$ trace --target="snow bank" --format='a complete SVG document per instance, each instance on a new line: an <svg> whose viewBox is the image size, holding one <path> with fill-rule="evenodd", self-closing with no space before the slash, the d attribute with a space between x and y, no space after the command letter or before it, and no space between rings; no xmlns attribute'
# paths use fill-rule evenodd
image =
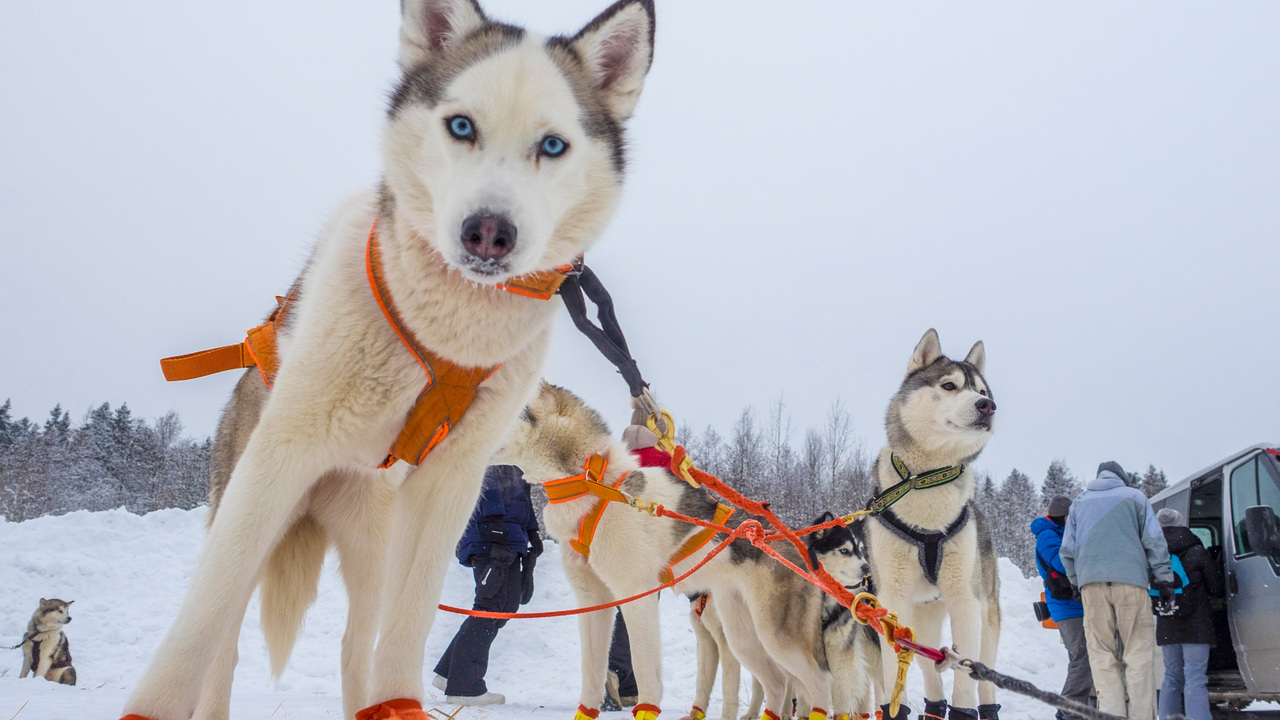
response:
<svg viewBox="0 0 1280 720"><path fill-rule="evenodd" d="M204 535L205 510L164 510L140 517L123 511L83 512L0 525L0 583L0 641L5 645L19 641L41 596L75 600L72 622L67 629L80 682L77 688L18 678L22 654L15 649L0 657L0 718L10 717L22 707L21 720L64 720L83 717L114 718L175 615ZM291 663L277 687L271 682L258 622L258 599L252 602L242 628L233 710L235 718L341 717L338 659L346 612L346 596L332 559L325 567L318 601L308 616ZM571 717L580 689L577 627L574 618L511 621L495 640L488 679L490 689L507 694L508 706L463 711L458 720L564 720ZM1037 579L1025 579L1010 562L1001 560L1004 631L998 667L1050 689L1061 687L1067 659L1056 632L1040 629L1029 608L1041 589ZM694 643L684 599L664 592L661 602L666 717L678 718L693 701ZM527 610L552 610L577 606L562 573L558 554L552 550L539 562L537 592ZM428 640L426 678L462 619L442 612ZM447 604L469 607L473 585L469 569L452 564L443 596ZM1027 700L1002 694L1003 718L1014 720L1050 717L1051 711ZM913 707L920 707L920 677L913 669L908 691ZM443 697L428 686L430 702L443 706ZM718 691L710 715L719 715ZM750 695L744 685L743 704Z"/></svg>

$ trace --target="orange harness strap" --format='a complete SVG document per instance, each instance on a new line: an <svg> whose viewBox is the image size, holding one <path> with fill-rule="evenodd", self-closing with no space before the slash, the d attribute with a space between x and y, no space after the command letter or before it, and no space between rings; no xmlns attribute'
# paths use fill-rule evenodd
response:
<svg viewBox="0 0 1280 720"><path fill-rule="evenodd" d="M570 540L570 546L585 557L589 557L591 544L596 529L604 511L610 502L628 503L628 497L618 489L629 473L623 473L611 487L602 483L607 467L607 459L597 453L589 457L584 464L584 473L543 484L551 504L558 504L582 498L588 495L594 495L600 499L582 518L579 527L578 537Z"/></svg>
<svg viewBox="0 0 1280 720"><path fill-rule="evenodd" d="M619 488L626 477L626 472L610 487L603 482L608 460L597 453L589 457L584 464L584 472L578 475L544 483L550 504L558 504L594 495L599 499L581 519L577 538L570 539L570 546L585 557L589 557L591 543L604 511L612 501L629 505L629 499ZM692 555L711 541L719 530L708 526L690 536L673 554L659 576L662 583L670 583L674 577L674 566ZM718 502L712 524L721 525L736 512L734 508Z"/></svg>
<svg viewBox="0 0 1280 720"><path fill-rule="evenodd" d="M225 371L257 366L266 386L271 388L278 362L276 347L276 327L283 319L293 299L293 291L287 296L276 296L277 306L271 313L265 323L247 331L246 338L242 343L184 355L161 359L162 371L167 381L177 381L197 378Z"/></svg>
<svg viewBox="0 0 1280 720"><path fill-rule="evenodd" d="M366 272L370 287L384 317L402 343L418 361L427 377L425 384L381 467L387 467L398 460L417 465L445 438L469 407L482 384L498 367L470 368L452 363L420 345L397 313L383 276L375 220L366 245ZM293 298L292 291L288 297L277 297L277 306L265 323L248 331L245 341L239 344L161 360L162 371L168 381L192 379L223 371L258 366L264 384L271 388L279 362L277 347L277 326L284 318ZM496 286L501 290L526 297L548 300L555 294L574 266L564 265L548 271L519 276Z"/></svg>
<svg viewBox="0 0 1280 720"><path fill-rule="evenodd" d="M659 578L664 583L670 582L675 576L673 566L688 558L709 543L719 530L715 528L703 528L686 540L669 559L667 568L661 571ZM722 525L735 513L735 509L729 506L718 503L714 516L711 522L716 525ZM701 607L705 609L705 598Z"/></svg>

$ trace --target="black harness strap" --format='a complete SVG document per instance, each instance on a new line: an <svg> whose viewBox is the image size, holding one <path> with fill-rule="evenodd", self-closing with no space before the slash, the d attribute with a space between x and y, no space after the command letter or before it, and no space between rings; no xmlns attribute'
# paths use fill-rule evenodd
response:
<svg viewBox="0 0 1280 720"><path fill-rule="evenodd" d="M613 303L610 295L593 271L584 264L578 263L575 271L566 278L558 291L576 327L587 336L606 358L615 365L627 383L632 397L640 397L647 385L630 353L614 311ZM597 307L598 327L587 316L584 295Z"/></svg>
<svg viewBox="0 0 1280 720"><path fill-rule="evenodd" d="M971 514L967 503L959 516L942 531L926 531L906 523L891 510L887 508L874 516L892 532L905 541L917 547L919 561L927 581L931 584L936 585L941 565L943 543L961 531L968 522Z"/></svg>

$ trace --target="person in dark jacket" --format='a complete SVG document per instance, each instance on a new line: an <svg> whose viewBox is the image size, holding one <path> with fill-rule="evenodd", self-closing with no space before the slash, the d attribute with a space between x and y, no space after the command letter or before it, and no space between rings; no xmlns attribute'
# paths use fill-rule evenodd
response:
<svg viewBox="0 0 1280 720"><path fill-rule="evenodd" d="M1065 697L1088 705L1093 685L1083 621L1084 611L1082 604L1074 596L1059 554L1065 526L1072 500L1065 496L1057 496L1049 504L1046 516L1031 521L1030 530L1036 537L1037 568L1046 585L1045 595L1051 618L1057 624L1062 641L1067 650L1069 659L1067 674L1061 693ZM1057 710L1056 720L1078 720L1078 716Z"/></svg>
<svg viewBox="0 0 1280 720"><path fill-rule="evenodd" d="M491 612L513 612L531 599L533 592L533 571L543 546L528 486L517 466L490 466L486 473L479 502L457 548L457 556L462 565L473 568L476 586L473 609ZM436 666L432 686L445 691L447 703L458 705L487 705L505 703L504 695L488 691L485 681L490 647L499 629L506 624L506 620L468 616Z"/></svg>
<svg viewBox="0 0 1280 720"><path fill-rule="evenodd" d="M1181 513L1171 508L1164 508L1157 515L1171 554L1177 556L1187 576L1187 583L1175 597L1177 609L1170 616L1157 616L1156 623L1157 644L1161 647L1165 668L1165 676L1159 700L1159 716L1161 720L1180 713L1193 720L1211 720L1207 687L1207 671L1210 649L1216 640L1210 599L1222 597L1224 589L1220 570L1197 536L1188 528Z"/></svg>

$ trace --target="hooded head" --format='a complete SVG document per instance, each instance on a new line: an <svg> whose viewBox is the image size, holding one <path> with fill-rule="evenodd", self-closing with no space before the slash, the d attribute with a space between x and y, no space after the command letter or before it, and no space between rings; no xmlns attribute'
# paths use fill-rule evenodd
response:
<svg viewBox="0 0 1280 720"><path fill-rule="evenodd" d="M1097 473L1099 476L1104 472L1110 472L1122 481L1127 481L1128 475L1117 461L1104 461L1098 467Z"/></svg>
<svg viewBox="0 0 1280 720"><path fill-rule="evenodd" d="M1163 508L1157 514L1157 520L1162 527L1178 527L1186 524L1184 515L1177 510L1172 508Z"/></svg>

